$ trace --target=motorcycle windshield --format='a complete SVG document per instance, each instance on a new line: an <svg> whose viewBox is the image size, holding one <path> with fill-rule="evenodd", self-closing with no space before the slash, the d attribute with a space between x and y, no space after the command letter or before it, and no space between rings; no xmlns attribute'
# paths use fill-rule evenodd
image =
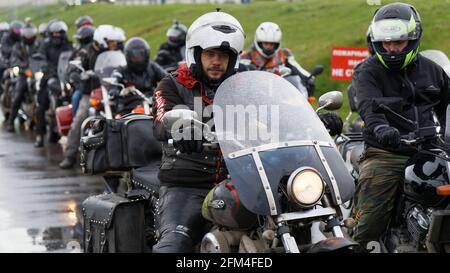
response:
<svg viewBox="0 0 450 273"><path fill-rule="evenodd" d="M70 57L72 56L72 51L64 51L59 55L57 71L59 80L62 82L65 82L66 80L67 69L69 64Z"/></svg>
<svg viewBox="0 0 450 273"><path fill-rule="evenodd" d="M274 215L282 213L280 205L278 187L281 181L288 178L292 172L301 167L312 167L320 173L331 190L335 202L339 204L351 198L354 190L354 183L330 136L315 112L306 99L294 86L284 79L271 73L260 71L249 71L234 75L223 82L215 94L213 107L215 130L232 181L237 190L241 201L245 207L254 213L262 215Z"/></svg>
<svg viewBox="0 0 450 273"><path fill-rule="evenodd" d="M441 66L449 77L450 77L450 61L448 57L442 51L430 49L431 50L425 50L420 53L420 54L436 63Z"/></svg>
<svg viewBox="0 0 450 273"><path fill-rule="evenodd" d="M94 71L99 78L105 78L110 77L113 71L117 68L121 66L126 66L126 59L124 54L120 51L107 51L98 55L96 62L95 61Z"/></svg>
<svg viewBox="0 0 450 273"><path fill-rule="evenodd" d="M29 67L33 73L33 74L40 71L43 71L44 66L46 65L46 61L44 59L38 58L32 58L34 57L30 58L30 62Z"/></svg>

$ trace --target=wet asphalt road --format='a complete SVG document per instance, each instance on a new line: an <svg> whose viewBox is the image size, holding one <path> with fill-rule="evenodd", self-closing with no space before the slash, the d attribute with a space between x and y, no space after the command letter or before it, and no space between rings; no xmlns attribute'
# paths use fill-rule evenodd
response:
<svg viewBox="0 0 450 273"><path fill-rule="evenodd" d="M0 252L80 252L80 241L82 237L81 218L79 212L81 202L90 195L100 193L103 188L101 177L84 176L79 167L69 170L61 170L57 165L63 159L61 144L46 144L45 148L37 149L33 147L34 133L24 131L22 127L16 126L16 134L7 132L4 127L0 125ZM0 122L3 123L3 117L0 116Z"/></svg>

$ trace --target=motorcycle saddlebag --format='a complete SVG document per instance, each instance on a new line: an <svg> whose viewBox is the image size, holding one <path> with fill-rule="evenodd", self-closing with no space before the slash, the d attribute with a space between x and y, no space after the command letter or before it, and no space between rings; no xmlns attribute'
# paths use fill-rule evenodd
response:
<svg viewBox="0 0 450 273"><path fill-rule="evenodd" d="M144 252L145 241L144 226L144 213L145 197L133 199L126 198L113 193L91 196L82 203L84 227L84 253L121 253L125 252L130 253Z"/></svg>
<svg viewBox="0 0 450 273"><path fill-rule="evenodd" d="M58 131L61 136L65 136L68 134L73 119L72 112L72 105L68 105L66 106L61 106L56 108L56 118Z"/></svg>
<svg viewBox="0 0 450 273"><path fill-rule="evenodd" d="M133 168L137 168L146 166L156 159L161 159L161 143L154 138L153 133L153 120L151 116L137 114L127 116L121 119L114 120L110 119L103 119L97 122L102 129L97 135L81 137L81 165L85 173L96 174L106 171L129 171Z"/></svg>

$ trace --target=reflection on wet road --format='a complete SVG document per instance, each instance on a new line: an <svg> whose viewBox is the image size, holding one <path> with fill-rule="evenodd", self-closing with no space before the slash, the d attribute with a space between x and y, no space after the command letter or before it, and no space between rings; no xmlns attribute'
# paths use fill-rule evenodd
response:
<svg viewBox="0 0 450 273"><path fill-rule="evenodd" d="M79 246L82 235L81 217L79 204L90 195L100 193L103 187L101 177L86 176L81 173L81 169L61 170L57 165L62 159L62 150L60 144L46 145L45 149L37 149L33 147L34 136L30 132L9 133L1 126L0 131L0 252L80 252Z"/></svg>

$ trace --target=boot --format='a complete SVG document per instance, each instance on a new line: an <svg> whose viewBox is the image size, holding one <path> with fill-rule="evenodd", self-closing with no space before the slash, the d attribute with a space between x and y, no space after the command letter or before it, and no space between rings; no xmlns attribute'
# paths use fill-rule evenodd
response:
<svg viewBox="0 0 450 273"><path fill-rule="evenodd" d="M34 144L35 149L36 148L40 148L44 146L44 136L39 134L37 135L36 136L36 140Z"/></svg>
<svg viewBox="0 0 450 273"><path fill-rule="evenodd" d="M59 167L62 169L66 169L73 168L76 162L76 160L70 157L66 157L61 163L60 161Z"/></svg>

